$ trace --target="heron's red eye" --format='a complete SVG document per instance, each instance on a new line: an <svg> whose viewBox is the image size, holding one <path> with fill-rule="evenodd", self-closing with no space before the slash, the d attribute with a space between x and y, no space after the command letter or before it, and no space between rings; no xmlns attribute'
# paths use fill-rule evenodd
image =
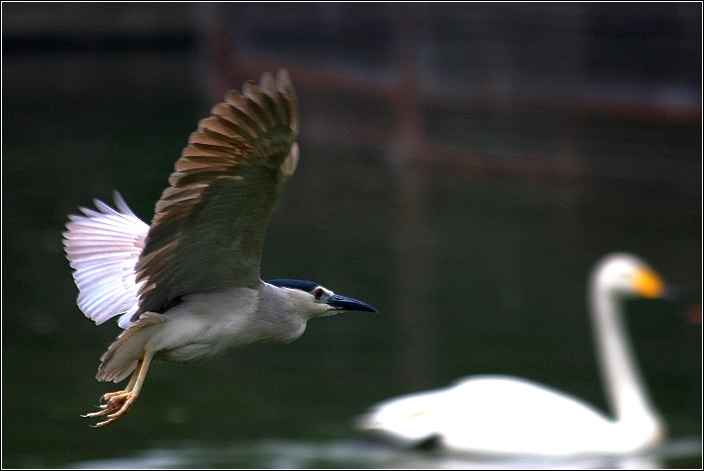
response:
<svg viewBox="0 0 704 471"><path fill-rule="evenodd" d="M314 292L314 297L317 301L318 300L322 297L323 293L323 291L321 288L317 288Z"/></svg>

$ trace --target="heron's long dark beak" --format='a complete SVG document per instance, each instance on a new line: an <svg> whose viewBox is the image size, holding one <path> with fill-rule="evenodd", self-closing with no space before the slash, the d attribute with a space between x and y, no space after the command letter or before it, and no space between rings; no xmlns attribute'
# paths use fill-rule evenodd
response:
<svg viewBox="0 0 704 471"><path fill-rule="evenodd" d="M337 310L353 311L357 311L378 312L375 308L363 302L350 298L339 295L333 295L327 300L327 304Z"/></svg>

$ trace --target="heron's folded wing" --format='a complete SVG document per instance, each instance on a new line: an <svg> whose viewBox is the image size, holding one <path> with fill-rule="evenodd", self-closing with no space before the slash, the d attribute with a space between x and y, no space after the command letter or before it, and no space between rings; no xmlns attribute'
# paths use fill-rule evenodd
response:
<svg viewBox="0 0 704 471"><path fill-rule="evenodd" d="M129 322L129 318L137 311L139 283L135 281L135 266L142 250L149 226L139 219L129 208L119 193L115 192L114 197L117 211L101 201L96 199L94 203L98 211L86 208L80 208L84 215L71 215L63 236L63 242L70 265L75 270L73 275L80 292L77 303L86 316L95 321L98 325L119 314L125 314L119 325L124 328Z"/></svg>
<svg viewBox="0 0 704 471"><path fill-rule="evenodd" d="M192 134L169 179L170 187L166 188L156 206L154 218L147 237L145 248L137 264L137 280L145 282L140 291L140 306L136 316L146 311L161 312L185 294L214 291L235 286L252 286L258 282L262 248L269 217L285 181L295 170L298 159L298 149L295 143L298 131L298 119L295 93L287 72L281 69L276 78L267 73L262 76L259 85L249 82L244 85L242 93L230 90L225 97L225 102L213 106L210 117L200 121L197 131Z"/></svg>

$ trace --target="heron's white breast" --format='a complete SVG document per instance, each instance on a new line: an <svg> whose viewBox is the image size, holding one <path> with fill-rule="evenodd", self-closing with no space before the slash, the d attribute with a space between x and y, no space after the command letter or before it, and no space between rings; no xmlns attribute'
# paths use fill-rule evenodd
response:
<svg viewBox="0 0 704 471"><path fill-rule="evenodd" d="M203 361L219 356L229 351L261 343L288 342L300 337L305 329L305 322L297 316L293 316L288 312L285 300L269 299L263 304L258 289L240 287L217 293L201 293L184 297L183 302L165 313L167 319L162 330L152 338L152 348L160 352L156 358L166 361L178 363L191 363Z"/></svg>

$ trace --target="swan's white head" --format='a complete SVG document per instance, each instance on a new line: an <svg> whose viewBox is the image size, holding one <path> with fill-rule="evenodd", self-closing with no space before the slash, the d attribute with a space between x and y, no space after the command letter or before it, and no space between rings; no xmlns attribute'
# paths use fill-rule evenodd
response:
<svg viewBox="0 0 704 471"><path fill-rule="evenodd" d="M596 266L592 275L592 288L601 294L615 294L626 296L653 298L659 298L664 294L665 284L661 277L645 262L637 256L626 253L614 253L603 258Z"/></svg>

